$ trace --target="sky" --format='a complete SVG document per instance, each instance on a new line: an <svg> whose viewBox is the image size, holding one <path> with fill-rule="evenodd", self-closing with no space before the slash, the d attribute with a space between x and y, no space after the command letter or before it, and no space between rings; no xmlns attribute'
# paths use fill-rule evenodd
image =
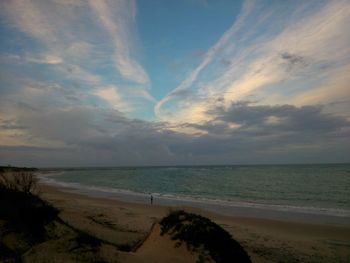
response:
<svg viewBox="0 0 350 263"><path fill-rule="evenodd" d="M0 164L45 167L91 166L180 165L319 163L350 162L350 1L294 0L279 1L269 0L179 0L175 1L151 0L5 0L0 3Z"/></svg>

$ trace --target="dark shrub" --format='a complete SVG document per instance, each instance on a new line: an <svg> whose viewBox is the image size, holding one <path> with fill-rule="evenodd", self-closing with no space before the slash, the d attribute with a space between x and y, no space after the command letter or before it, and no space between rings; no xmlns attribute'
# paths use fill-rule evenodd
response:
<svg viewBox="0 0 350 263"><path fill-rule="evenodd" d="M173 240L177 240L179 244L185 242L188 248L195 251L202 248L206 250L214 261L219 263L232 262L251 262L248 255L240 244L232 238L230 234L218 225L206 218L198 215L181 211L174 211L160 221L162 235L166 233L170 234Z"/></svg>
<svg viewBox="0 0 350 263"><path fill-rule="evenodd" d="M11 228L24 234L30 240L36 241L42 239L45 232L44 226L53 220L57 217L58 210L48 203L33 193L36 188L36 177L30 172L16 172L8 173L0 173L0 219L6 220Z"/></svg>
<svg viewBox="0 0 350 263"><path fill-rule="evenodd" d="M6 172L0 172L0 188L2 188L19 192L22 192L27 194L32 193L32 194L35 192L37 184L37 179L33 173L29 171L12 171Z"/></svg>

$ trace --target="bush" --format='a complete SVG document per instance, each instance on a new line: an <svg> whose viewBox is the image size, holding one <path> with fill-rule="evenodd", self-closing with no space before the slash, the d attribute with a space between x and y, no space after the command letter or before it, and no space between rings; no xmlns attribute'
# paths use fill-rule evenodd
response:
<svg viewBox="0 0 350 263"><path fill-rule="evenodd" d="M36 189L37 183L37 179L33 173L24 171L21 171L17 172L4 172L0 173L0 188L6 189L27 194L34 193Z"/></svg>
<svg viewBox="0 0 350 263"><path fill-rule="evenodd" d="M219 263L232 262L251 262L248 255L240 244L232 238L230 234L218 225L206 218L198 215L181 211L175 211L170 213L167 217L163 218L160 223L161 227L161 234L163 235L166 233L170 234L173 240L177 240L179 245L183 242L185 242L190 250L197 251L201 249L206 250L214 261ZM200 260L203 259L203 255L200 255Z"/></svg>
<svg viewBox="0 0 350 263"><path fill-rule="evenodd" d="M44 238L45 230L45 225L53 220L57 217L58 210L35 194L37 183L36 177L31 172L21 171L11 172L5 171L7 172L0 172L0 219L6 220L11 228L22 233L31 241L37 241Z"/></svg>

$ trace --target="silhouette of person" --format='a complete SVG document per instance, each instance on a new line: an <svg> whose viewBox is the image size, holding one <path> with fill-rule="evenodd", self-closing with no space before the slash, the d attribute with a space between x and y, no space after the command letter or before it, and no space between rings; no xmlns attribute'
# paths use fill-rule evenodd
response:
<svg viewBox="0 0 350 263"><path fill-rule="evenodd" d="M153 195L151 195L151 206L153 203Z"/></svg>

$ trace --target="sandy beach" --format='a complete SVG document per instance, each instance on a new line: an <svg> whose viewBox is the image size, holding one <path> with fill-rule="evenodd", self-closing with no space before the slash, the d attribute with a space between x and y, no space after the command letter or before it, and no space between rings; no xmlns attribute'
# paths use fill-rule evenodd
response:
<svg viewBox="0 0 350 263"><path fill-rule="evenodd" d="M107 198L93 197L83 194L67 192L67 189L41 184L40 188L41 196L60 209L60 217L72 226L99 238L113 245L137 247L134 252L122 252L106 247L105 253L109 253L109 257L115 259L119 262L196 262L197 256L187 250L185 245L175 249L175 243L165 236L160 236L157 223L172 210L181 209L207 217L228 231L245 249L253 262L350 262L350 224L314 224L303 222L287 221L249 217L231 216L211 212L203 209L183 206L180 207L134 203Z"/></svg>

